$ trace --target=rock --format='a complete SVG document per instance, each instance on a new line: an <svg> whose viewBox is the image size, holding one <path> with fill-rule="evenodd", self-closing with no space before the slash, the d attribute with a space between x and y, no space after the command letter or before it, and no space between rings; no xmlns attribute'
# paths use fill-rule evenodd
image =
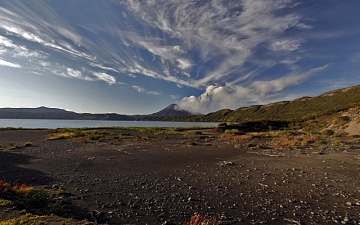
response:
<svg viewBox="0 0 360 225"><path fill-rule="evenodd" d="M220 162L219 163L220 168L221 167L226 166L231 166L236 164L230 161L222 161Z"/></svg>

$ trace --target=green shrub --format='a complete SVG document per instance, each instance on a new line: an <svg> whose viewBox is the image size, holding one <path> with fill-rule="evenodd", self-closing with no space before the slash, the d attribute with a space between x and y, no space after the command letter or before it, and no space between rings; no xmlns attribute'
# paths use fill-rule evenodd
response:
<svg viewBox="0 0 360 225"><path fill-rule="evenodd" d="M186 133L188 134L197 135L201 135L204 133L202 131L194 130L196 131L190 131Z"/></svg>
<svg viewBox="0 0 360 225"><path fill-rule="evenodd" d="M328 143L324 140L319 140L315 142L314 145L315 147L319 147Z"/></svg>
<svg viewBox="0 0 360 225"><path fill-rule="evenodd" d="M90 135L89 138L91 140L99 140L104 136L100 135Z"/></svg>
<svg viewBox="0 0 360 225"><path fill-rule="evenodd" d="M215 127L206 127L196 126L193 126L189 127L178 127L168 128L171 129L175 131L181 132L186 131L201 130L213 129Z"/></svg>
<svg viewBox="0 0 360 225"><path fill-rule="evenodd" d="M229 125L226 123L221 123L217 125L219 126L217 127L225 127Z"/></svg>
<svg viewBox="0 0 360 225"><path fill-rule="evenodd" d="M34 189L24 184L19 185L7 182L0 180L0 198L2 199L1 204L5 206L13 206L19 209L23 209L27 212L42 215L49 215L53 214L58 215L62 215L66 213L66 205L59 200L53 198L51 193L44 190Z"/></svg>

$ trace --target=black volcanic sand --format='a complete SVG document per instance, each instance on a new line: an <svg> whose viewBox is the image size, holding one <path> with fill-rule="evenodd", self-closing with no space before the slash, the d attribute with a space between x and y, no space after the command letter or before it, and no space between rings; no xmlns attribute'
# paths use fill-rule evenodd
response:
<svg viewBox="0 0 360 225"><path fill-rule="evenodd" d="M283 152L280 158L276 151L269 154L263 154L261 149L238 148L232 141L219 141L217 136L200 141L195 145L186 141L192 136L174 135L162 135L158 136L130 131L110 131L128 133L144 137L137 140L106 140L101 142L95 141L84 143L74 140L45 140L51 132L44 130L0 131L0 142L3 146L18 145L31 142L32 146L0 151L0 179L24 182L33 186L61 187L63 191L69 193L69 198L79 209L78 214L94 222L114 224L183 224L195 213L217 217L220 224L358 224L360 220L360 151L355 147L347 149L322 151L322 154L314 154L312 150ZM0 209L0 218L12 218L12 211Z"/></svg>

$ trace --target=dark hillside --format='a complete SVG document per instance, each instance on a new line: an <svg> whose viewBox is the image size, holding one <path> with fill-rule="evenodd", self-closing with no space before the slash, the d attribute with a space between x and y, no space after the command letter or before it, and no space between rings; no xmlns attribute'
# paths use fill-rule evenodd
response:
<svg viewBox="0 0 360 225"><path fill-rule="evenodd" d="M0 118L9 119L73 119L77 114L77 113L56 108L39 107L37 108L1 108L0 111Z"/></svg>

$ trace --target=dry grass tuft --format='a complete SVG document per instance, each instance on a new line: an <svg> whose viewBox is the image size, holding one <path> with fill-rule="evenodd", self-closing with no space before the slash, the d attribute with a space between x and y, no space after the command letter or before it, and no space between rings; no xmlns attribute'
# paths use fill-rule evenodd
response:
<svg viewBox="0 0 360 225"><path fill-rule="evenodd" d="M286 148L305 147L311 145L319 141L319 136L313 135L306 135L294 136L290 136L284 135L286 136L281 136L277 138L274 138L269 144L270 147L275 148Z"/></svg>

